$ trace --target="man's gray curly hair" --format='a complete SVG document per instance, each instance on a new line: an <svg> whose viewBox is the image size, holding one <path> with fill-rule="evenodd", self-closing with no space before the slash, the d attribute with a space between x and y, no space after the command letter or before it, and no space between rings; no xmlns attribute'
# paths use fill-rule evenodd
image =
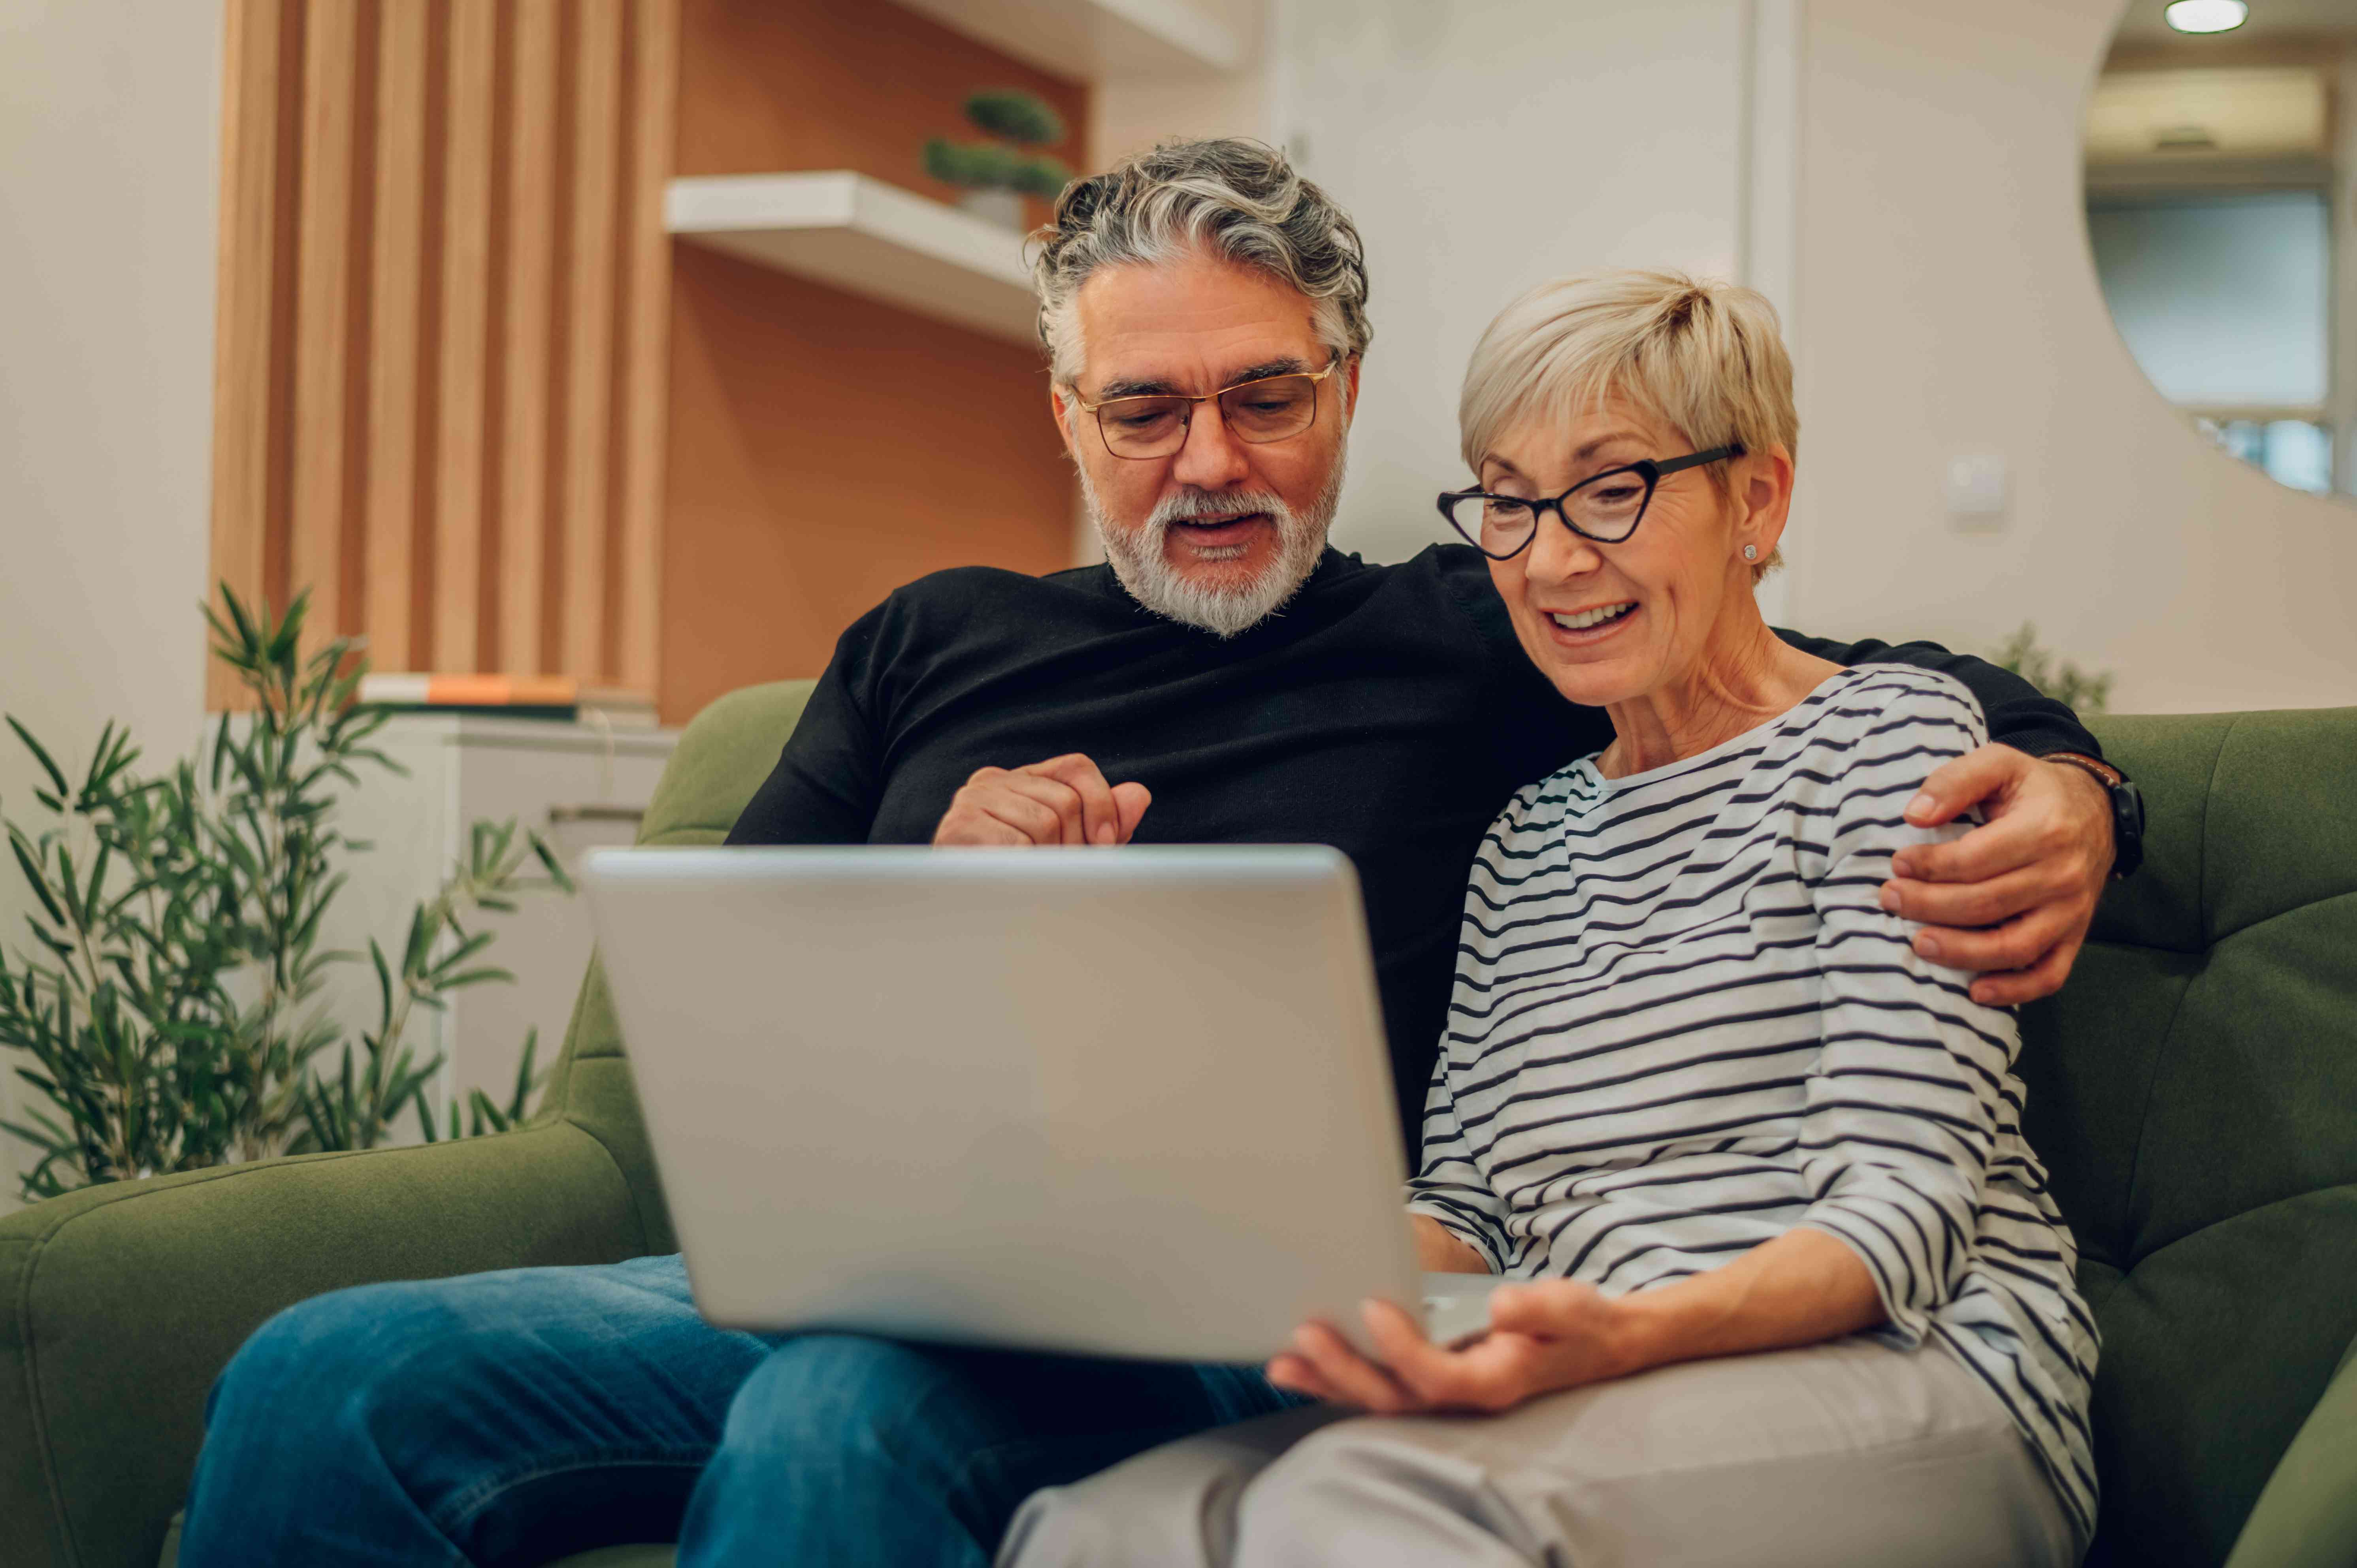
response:
<svg viewBox="0 0 2357 1568"><path fill-rule="evenodd" d="M1361 239L1351 219L1320 188L1299 176L1281 152L1255 140L1223 138L1166 143L1125 160L1108 172L1067 185L1056 203L1053 221L1031 234L1039 332L1056 384L1071 387L1082 367L1073 299L1085 280L1103 266L1165 262L1189 252L1201 252L1263 272L1290 285L1312 301L1318 337L1339 356L1362 355L1372 337L1366 313L1367 280Z"/></svg>

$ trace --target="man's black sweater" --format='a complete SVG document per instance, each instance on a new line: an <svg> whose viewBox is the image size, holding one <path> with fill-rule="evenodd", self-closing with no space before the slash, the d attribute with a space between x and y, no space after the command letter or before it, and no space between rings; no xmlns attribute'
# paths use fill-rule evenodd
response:
<svg viewBox="0 0 2357 1568"><path fill-rule="evenodd" d="M1361 881L1405 1132L1412 1152L1449 993L1467 873L1483 832L1516 789L1609 744L1613 731L1603 711L1569 704L1525 660L1478 552L1442 544L1401 565L1368 564L1331 550L1281 615L1228 641L1145 611L1102 565L1035 578L984 567L939 572L901 588L845 631L778 765L730 832L732 844L924 844L970 774L1082 752L1114 783L1137 779L1153 792L1135 843L1325 843L1350 855ZM2029 752L2100 752L2071 712L2013 674L1928 643L1840 645L1783 632L1786 640L1836 663L1893 660L1949 672L1982 701L1992 736Z"/></svg>

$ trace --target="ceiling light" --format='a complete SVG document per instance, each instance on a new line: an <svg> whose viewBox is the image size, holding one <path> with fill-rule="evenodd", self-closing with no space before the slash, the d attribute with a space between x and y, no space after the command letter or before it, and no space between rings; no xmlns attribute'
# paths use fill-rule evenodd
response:
<svg viewBox="0 0 2357 1568"><path fill-rule="evenodd" d="M2242 26L2247 18L2248 6L2244 0L2174 0L2165 7L2164 19L2169 27L2180 32L2194 34L2212 34L2228 31Z"/></svg>

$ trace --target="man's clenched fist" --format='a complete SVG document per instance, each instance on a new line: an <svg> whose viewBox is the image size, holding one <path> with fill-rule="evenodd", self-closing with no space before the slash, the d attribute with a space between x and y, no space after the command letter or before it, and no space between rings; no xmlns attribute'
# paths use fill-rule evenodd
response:
<svg viewBox="0 0 2357 1568"><path fill-rule="evenodd" d="M1128 843L1152 799L1146 786L1135 782L1109 785L1095 763L1086 756L1071 754L1014 769L985 768L975 771L957 792L932 841L935 845L1114 845Z"/></svg>

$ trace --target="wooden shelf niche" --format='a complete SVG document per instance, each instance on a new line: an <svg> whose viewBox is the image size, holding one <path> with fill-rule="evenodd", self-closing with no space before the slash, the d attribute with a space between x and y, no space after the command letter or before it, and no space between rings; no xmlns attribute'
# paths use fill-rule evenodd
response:
<svg viewBox="0 0 2357 1568"><path fill-rule="evenodd" d="M1036 310L1019 235L998 224L851 170L680 177L671 182L666 205L667 228L682 240L1017 343L1034 342Z"/></svg>
<svg viewBox="0 0 2357 1568"><path fill-rule="evenodd" d="M1039 95L1071 129L1054 155L1084 170L1092 90L1075 72L1051 70L940 20L936 7L835 0L682 0L677 155L665 197L673 260L659 707L666 722L682 723L712 697L755 682L818 674L845 629L899 586L934 570L979 564L1037 575L1072 564L1072 476L1052 423L1018 234L957 209L958 189L928 177L922 161L928 137L974 138L962 104L976 89L1014 87Z"/></svg>

